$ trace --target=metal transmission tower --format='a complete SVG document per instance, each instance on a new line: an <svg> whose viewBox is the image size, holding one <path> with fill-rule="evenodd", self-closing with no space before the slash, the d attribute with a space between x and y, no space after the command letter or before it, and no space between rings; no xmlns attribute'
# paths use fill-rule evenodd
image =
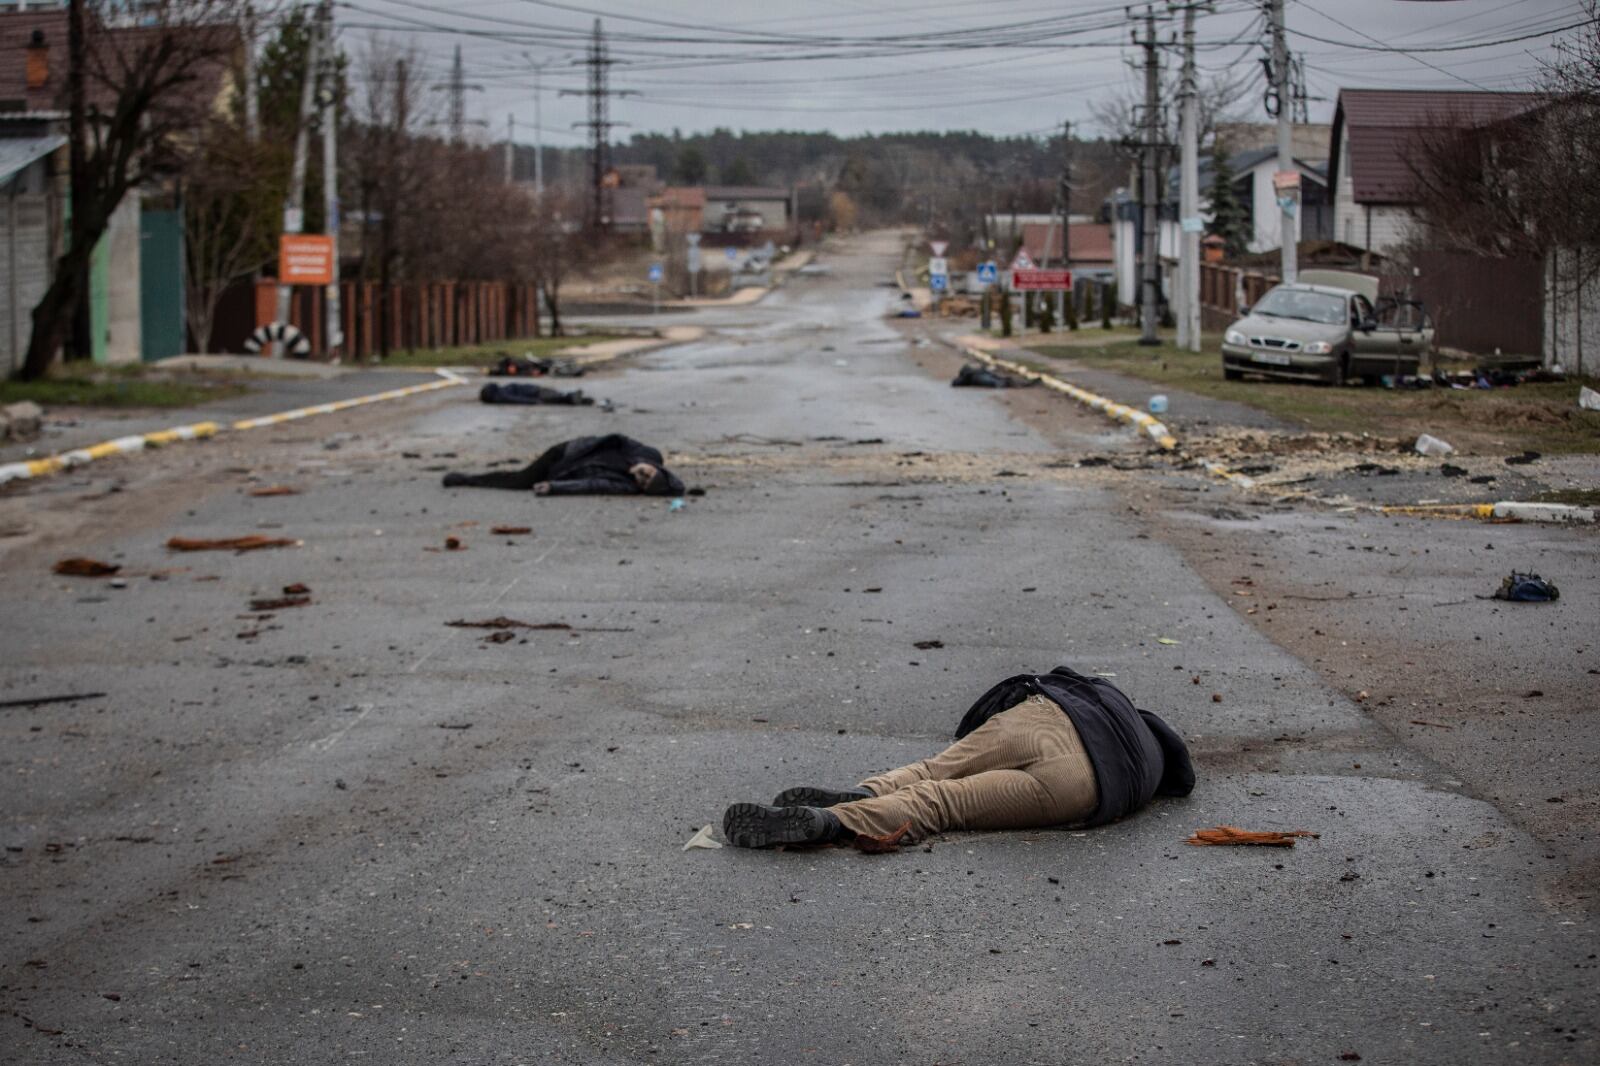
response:
<svg viewBox="0 0 1600 1066"><path fill-rule="evenodd" d="M466 82L461 45L456 45L450 74L447 81L431 86L437 91L443 91L449 94L448 124L452 143L460 143L465 139L466 115L466 94L468 90L484 92L484 85Z"/></svg>
<svg viewBox="0 0 1600 1066"><path fill-rule="evenodd" d="M562 96L587 96L589 105L588 121L572 123L574 127L584 127L589 130L591 141L590 175L591 187L586 222L589 229L609 229L612 220L611 199L608 177L610 170L610 129L629 124L612 121L609 116L610 97L638 95L635 91L609 88L609 69L616 61L609 56L600 19L595 18L591 42L586 58L573 61L588 68L588 87L582 90L561 90Z"/></svg>

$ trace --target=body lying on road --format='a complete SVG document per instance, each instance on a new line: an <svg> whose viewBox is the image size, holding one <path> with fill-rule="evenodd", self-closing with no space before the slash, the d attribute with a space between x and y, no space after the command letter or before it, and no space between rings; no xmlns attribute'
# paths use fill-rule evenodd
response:
<svg viewBox="0 0 1600 1066"><path fill-rule="evenodd" d="M593 405L595 401L580 390L564 391L524 382L502 384L490 382L480 390L480 402L488 404L556 405Z"/></svg>
<svg viewBox="0 0 1600 1066"><path fill-rule="evenodd" d="M1138 709L1110 682L1058 667L1045 675L1017 675L995 685L968 710L956 732L957 741L938 755L867 779L854 789L792 788L780 793L771 806L748 803L730 805L724 816L724 835L737 847L844 842L861 838L883 847L952 829L1024 829L1062 825L1097 826L1129 815L1157 796L1187 796L1194 786L1194 770L1182 737L1155 714Z"/></svg>
<svg viewBox="0 0 1600 1066"><path fill-rule="evenodd" d="M619 433L602 436L576 438L549 448L526 468L515 471L493 471L481 474L447 473L442 480L445 487L480 487L532 491L540 495L637 494L675 496L684 493L684 484L665 467L661 451Z"/></svg>

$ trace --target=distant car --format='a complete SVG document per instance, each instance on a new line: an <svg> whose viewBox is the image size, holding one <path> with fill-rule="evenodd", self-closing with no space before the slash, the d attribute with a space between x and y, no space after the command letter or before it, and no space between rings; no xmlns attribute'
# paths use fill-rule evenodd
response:
<svg viewBox="0 0 1600 1066"><path fill-rule="evenodd" d="M1302 271L1297 282L1275 286L1226 330L1221 350L1225 378L1236 381L1247 373L1341 385L1355 379L1371 382L1383 375L1417 374L1422 356L1433 345L1434 330L1420 304L1378 297L1378 279L1346 271Z"/></svg>

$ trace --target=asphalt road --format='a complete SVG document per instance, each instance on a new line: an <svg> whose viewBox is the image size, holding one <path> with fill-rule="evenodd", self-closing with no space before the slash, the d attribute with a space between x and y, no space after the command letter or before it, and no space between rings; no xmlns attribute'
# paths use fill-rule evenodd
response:
<svg viewBox="0 0 1600 1066"><path fill-rule="evenodd" d="M1000 395L945 387L954 356L932 344L914 347L884 319L895 239L873 236L833 250L830 277L797 280L756 307L696 314L717 333L584 382L619 410L480 408L466 388L130 460L0 496L1 699L87 690L105 698L0 711L2 1061L514 1063L1318 1063L1594 1062L1599 942L1586 906L1548 890L1560 855L1441 762L1414 747L1235 606L1149 522L1139 471L1073 467L1076 455L1143 456L1139 439L1039 390ZM727 805L801 783L842 784L937 749L972 699L1000 676L1064 663L1108 675L1191 737L1201 778L1195 793L1099 831L953 834L891 856L680 849ZM616 429L658 444L699 496L678 512L659 499L564 499L439 487L440 470L525 458L560 438ZM1187 848L1191 830L1217 824L1320 832L1291 850ZM165 538L256 532L303 538L298 549L169 557ZM49 575L49 562L70 553L119 560L133 573L126 587ZM525 631L502 645L444 623L502 616L575 628ZM261 617L249 604L300 581L313 604ZM295 484L300 495L256 499L248 487Z"/></svg>

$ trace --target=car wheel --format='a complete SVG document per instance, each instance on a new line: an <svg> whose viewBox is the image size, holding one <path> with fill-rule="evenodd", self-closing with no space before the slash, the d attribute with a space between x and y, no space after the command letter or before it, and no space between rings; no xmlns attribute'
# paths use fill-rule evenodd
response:
<svg viewBox="0 0 1600 1066"><path fill-rule="evenodd" d="M1347 383L1349 363L1348 353L1339 357L1332 369L1329 380L1330 386L1341 387Z"/></svg>

